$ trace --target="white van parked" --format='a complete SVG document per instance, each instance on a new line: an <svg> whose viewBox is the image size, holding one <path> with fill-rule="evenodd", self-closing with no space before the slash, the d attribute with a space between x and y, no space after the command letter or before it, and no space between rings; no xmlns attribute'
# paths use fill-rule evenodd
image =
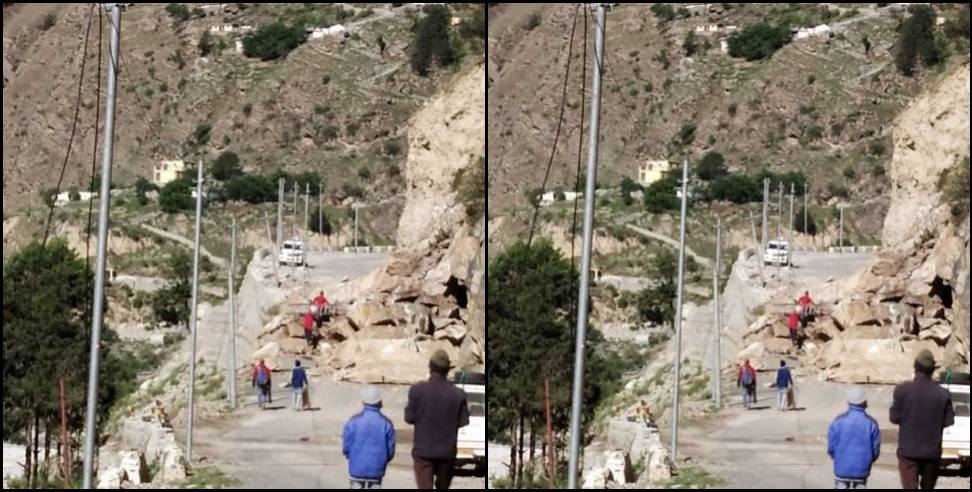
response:
<svg viewBox="0 0 972 492"><path fill-rule="evenodd" d="M766 250L764 254L764 264L771 265L776 264L782 266L788 266L790 263L790 254L789 243L782 239L778 239L769 242Z"/></svg>
<svg viewBox="0 0 972 492"><path fill-rule="evenodd" d="M456 387L463 390L466 394L469 413L469 425L458 429L457 444L456 469L460 468L468 464L474 465L477 475L485 476L486 470L486 455L487 451L486 440L486 396L485 375L479 374L460 374L455 378Z"/></svg>
<svg viewBox="0 0 972 492"><path fill-rule="evenodd" d="M953 425L944 429L943 434L941 466L946 467L953 464L957 464L967 471L970 465L970 387L966 378L965 384L941 384L951 392L953 408L955 416Z"/></svg>
<svg viewBox="0 0 972 492"><path fill-rule="evenodd" d="M305 262L305 250L303 241L296 239L284 241L281 251L279 253L279 263L285 265L295 264L293 265L303 266Z"/></svg>

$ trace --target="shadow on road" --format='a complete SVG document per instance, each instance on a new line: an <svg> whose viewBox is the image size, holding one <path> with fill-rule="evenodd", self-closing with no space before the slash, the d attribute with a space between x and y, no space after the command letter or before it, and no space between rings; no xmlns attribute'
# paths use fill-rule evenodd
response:
<svg viewBox="0 0 972 492"><path fill-rule="evenodd" d="M474 477L485 478L486 474L486 470L485 469L477 471L476 469L466 468L463 468L455 470L454 476L459 477Z"/></svg>
<svg viewBox="0 0 972 492"><path fill-rule="evenodd" d="M963 477L967 478L970 477L970 468L961 469L951 468L947 468L945 469L941 469L939 473L939 477Z"/></svg>

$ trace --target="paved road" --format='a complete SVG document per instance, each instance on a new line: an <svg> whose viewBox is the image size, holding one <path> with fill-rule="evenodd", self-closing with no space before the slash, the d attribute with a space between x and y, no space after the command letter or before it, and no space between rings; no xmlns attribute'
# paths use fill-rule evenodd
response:
<svg viewBox="0 0 972 492"><path fill-rule="evenodd" d="M775 406L775 390L764 388L762 383L768 382L772 376L768 373L759 375L760 386L758 410L745 411L740 405L740 397L733 386L726 396L729 407L704 421L684 426L680 436L679 456L690 456L710 472L725 479L729 488L833 488L832 463L826 452L827 427L833 418L846 410L845 392L849 385L819 382L797 377L797 404L801 411L779 412ZM881 456L872 471L868 488L900 488L895 455L898 428L889 423L888 414L893 386L866 386L870 414L878 421L882 434ZM970 483L968 477L945 477L939 480L938 488L969 489Z"/></svg>

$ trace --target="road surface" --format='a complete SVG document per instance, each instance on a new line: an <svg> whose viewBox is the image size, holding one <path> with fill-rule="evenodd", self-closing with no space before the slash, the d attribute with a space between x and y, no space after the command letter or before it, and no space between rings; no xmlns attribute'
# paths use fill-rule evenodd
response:
<svg viewBox="0 0 972 492"><path fill-rule="evenodd" d="M776 411L775 390L764 387L773 377L771 373L761 373L757 378L760 383L758 409L747 411L740 406L741 399L733 384L724 395L728 406L716 415L684 425L679 437L679 456L692 456L692 461L725 480L729 488L765 488L782 489L833 488L832 463L826 451L827 429L833 418L846 410L845 392L849 385L818 382L812 379L796 378L796 398L799 411L783 412ZM866 387L870 415L876 419L881 430L881 454L872 471L867 488L900 488L896 459L897 427L891 424L888 416L893 386L870 385ZM969 477L950 476L939 479L938 488L970 489Z"/></svg>

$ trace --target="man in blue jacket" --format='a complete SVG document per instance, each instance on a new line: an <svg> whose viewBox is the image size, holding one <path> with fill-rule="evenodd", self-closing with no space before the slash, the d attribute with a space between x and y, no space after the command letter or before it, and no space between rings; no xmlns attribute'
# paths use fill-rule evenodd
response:
<svg viewBox="0 0 972 492"><path fill-rule="evenodd" d="M857 386L847 391L848 411L834 419L828 430L828 454L832 457L836 489L865 489L872 465L878 459L880 451L880 432L877 422L866 413L866 396L864 390Z"/></svg>
<svg viewBox="0 0 972 492"><path fill-rule="evenodd" d="M787 408L787 393L790 387L793 386L793 380L792 375L784 360L780 360L780 367L777 372L775 385L778 392L778 409L784 412Z"/></svg>
<svg viewBox="0 0 972 492"><path fill-rule="evenodd" d="M381 413L381 400L378 388L368 387L362 391L361 396L364 407L362 411L350 419L345 425L343 431L343 454L349 461L350 489L380 489L387 465L393 459L395 452L395 430L391 421Z"/></svg>

